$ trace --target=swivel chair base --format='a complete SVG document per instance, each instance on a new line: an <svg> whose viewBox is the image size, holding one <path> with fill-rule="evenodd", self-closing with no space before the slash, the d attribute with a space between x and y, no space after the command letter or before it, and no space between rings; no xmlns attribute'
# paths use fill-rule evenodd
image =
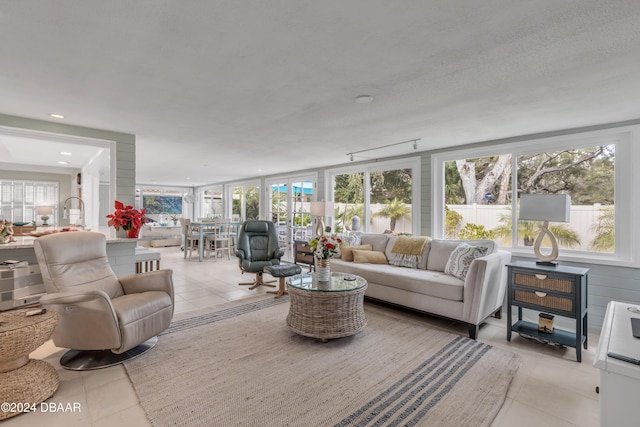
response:
<svg viewBox="0 0 640 427"><path fill-rule="evenodd" d="M101 369L119 364L137 357L145 353L155 346L158 340L157 336L151 338L135 347L120 354L116 354L108 350L70 350L63 355L60 360L60 364L64 369L79 371Z"/></svg>
<svg viewBox="0 0 640 427"><path fill-rule="evenodd" d="M249 289L252 290L262 285L272 287L277 287L274 285L270 283L277 281L276 280L266 281L263 280L263 272L258 272L254 281L253 282L249 282L239 283L239 285L243 286L250 285Z"/></svg>

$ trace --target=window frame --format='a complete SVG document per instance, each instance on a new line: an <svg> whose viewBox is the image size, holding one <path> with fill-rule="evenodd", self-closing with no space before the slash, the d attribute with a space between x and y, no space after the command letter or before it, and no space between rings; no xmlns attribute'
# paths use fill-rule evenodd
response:
<svg viewBox="0 0 640 427"><path fill-rule="evenodd" d="M637 212L640 207L640 195L633 191L639 188L640 174L634 173L633 164L640 164L640 151L633 143L639 140L640 126L625 126L594 131L579 132L550 137L527 137L514 142L496 142L478 146L434 153L431 158L432 174L432 220L431 227L433 238L444 238L444 163L458 159L483 157L491 155L511 154L513 167L512 188L517 188L517 160L519 155L555 151L572 148L590 147L600 145L615 144L615 193L614 197L615 213L615 249L613 254L581 250L561 249L558 259L563 261L613 265L635 267L640 245L639 229L637 223L633 221L632 212ZM514 227L512 231L512 247L502 249L510 251L514 256L526 258L535 258L531 250L518 245L517 234ZM512 212L517 213L517 198L512 197ZM516 219L511 224L517 224Z"/></svg>
<svg viewBox="0 0 640 427"><path fill-rule="evenodd" d="M380 172L399 169L412 169L412 217L411 221L412 231L412 235L421 235L421 157L417 156L414 156L405 158L386 161L367 163L361 163L351 166L325 169L325 184L324 193L327 197L327 201L334 201L334 191L333 184L335 175L364 172L364 218L361 219L362 229L363 232L370 232L369 224L370 222L370 174L373 172ZM335 219L331 218L331 227Z"/></svg>

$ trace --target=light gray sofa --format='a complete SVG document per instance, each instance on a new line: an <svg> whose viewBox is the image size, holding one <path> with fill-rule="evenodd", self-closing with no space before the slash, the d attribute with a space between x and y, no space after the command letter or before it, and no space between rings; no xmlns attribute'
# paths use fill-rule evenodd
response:
<svg viewBox="0 0 640 427"><path fill-rule="evenodd" d="M416 268L384 264L361 263L334 258L331 262L331 271L358 275L369 281L365 296L429 313L457 320L468 324L470 338L477 339L479 326L485 319L494 314L499 318L505 294L506 282L506 264L510 261L511 253L500 251L493 241L486 240L470 241L433 239L428 242ZM444 273L447 262L452 253L461 242L465 242L472 246L480 246L487 247L487 255L476 258L470 264L465 280ZM359 234L359 241L348 241L345 245L370 244L373 250L384 252L387 258L391 260L393 247L397 237L385 234Z"/></svg>

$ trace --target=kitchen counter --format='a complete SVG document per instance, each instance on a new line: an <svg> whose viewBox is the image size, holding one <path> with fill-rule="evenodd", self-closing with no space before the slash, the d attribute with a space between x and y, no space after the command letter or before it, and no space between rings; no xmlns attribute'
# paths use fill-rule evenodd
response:
<svg viewBox="0 0 640 427"><path fill-rule="evenodd" d="M107 235L107 255L111 266L117 276L135 273L135 249L138 243L138 239L118 238ZM38 264L33 247L33 242L38 237L30 236L14 236L15 242L0 245L0 263L9 260L13 260L26 261L30 264Z"/></svg>

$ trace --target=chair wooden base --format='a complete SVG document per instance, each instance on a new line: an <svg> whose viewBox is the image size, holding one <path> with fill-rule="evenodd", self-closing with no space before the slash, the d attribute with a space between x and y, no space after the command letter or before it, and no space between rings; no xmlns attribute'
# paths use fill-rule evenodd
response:
<svg viewBox="0 0 640 427"><path fill-rule="evenodd" d="M260 286L265 285L263 286L275 287L275 285L270 284L276 280L267 281L263 281L263 272L258 272L260 273L256 273L256 277L254 281L253 282L249 282L239 283L239 285L250 285L249 289L252 290Z"/></svg>
<svg viewBox="0 0 640 427"><path fill-rule="evenodd" d="M267 291L267 293L271 294L275 294L275 299L277 299L288 293L288 292L285 285L285 277L280 277L279 280L279 289L276 291Z"/></svg>

